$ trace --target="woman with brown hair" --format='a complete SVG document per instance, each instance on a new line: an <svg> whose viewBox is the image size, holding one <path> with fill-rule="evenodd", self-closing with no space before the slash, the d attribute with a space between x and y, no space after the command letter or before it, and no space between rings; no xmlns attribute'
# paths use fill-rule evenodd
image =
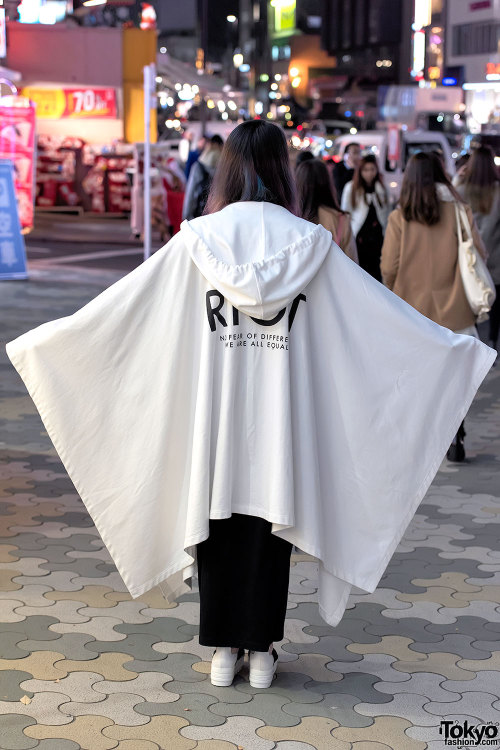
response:
<svg viewBox="0 0 500 750"><path fill-rule="evenodd" d="M335 242L351 259L358 263L358 255L355 241L353 236L349 214L340 209L336 192L326 165L318 159L305 160L297 166L295 174L298 191L300 214L303 218L316 224L320 224L330 231Z"/></svg>
<svg viewBox="0 0 500 750"><path fill-rule="evenodd" d="M352 228L355 235L360 266L376 279L381 281L380 264L381 251L388 213L388 198L378 166L376 157L371 153L362 157L351 182L347 183L343 191L341 203L342 210L349 212L351 216Z"/></svg>
<svg viewBox="0 0 500 750"><path fill-rule="evenodd" d="M488 265L496 290L496 298L489 315L489 343L491 347L497 349L500 324L500 180L498 170L495 164L493 151L489 146L485 145L473 149L464 173L457 185L457 191L471 207L478 229L488 253Z"/></svg>
<svg viewBox="0 0 500 750"><path fill-rule="evenodd" d="M446 175L441 159L435 154L420 152L411 157L406 167L398 207L390 214L382 250L381 268L383 280L386 286L420 312L435 322L457 333L465 333L477 337L474 315L466 298L458 261L458 239L455 203L463 201ZM465 456L463 445L464 430L462 425L448 453L450 460L463 460ZM464 205L476 248L486 258L486 253L469 205Z"/></svg>

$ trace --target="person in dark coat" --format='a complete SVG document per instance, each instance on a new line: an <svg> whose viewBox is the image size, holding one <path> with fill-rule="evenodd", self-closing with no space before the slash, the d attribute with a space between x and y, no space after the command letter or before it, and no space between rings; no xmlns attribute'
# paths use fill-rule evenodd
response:
<svg viewBox="0 0 500 750"><path fill-rule="evenodd" d="M335 165L333 172L333 178L338 197L341 197L346 184L353 179L355 171L361 159L361 148L359 144L354 142L352 142L346 145L343 160Z"/></svg>

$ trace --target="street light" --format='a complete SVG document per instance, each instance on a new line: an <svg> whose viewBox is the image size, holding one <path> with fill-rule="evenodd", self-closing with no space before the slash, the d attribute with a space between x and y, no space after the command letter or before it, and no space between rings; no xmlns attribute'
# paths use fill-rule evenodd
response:
<svg viewBox="0 0 500 750"><path fill-rule="evenodd" d="M235 52L233 56L233 63L235 68L240 68L240 67L244 62L244 58L243 54L239 51L235 51Z"/></svg>
<svg viewBox="0 0 500 750"><path fill-rule="evenodd" d="M237 17L234 15L228 15L227 17L227 21L230 23L234 23L237 22Z"/></svg>

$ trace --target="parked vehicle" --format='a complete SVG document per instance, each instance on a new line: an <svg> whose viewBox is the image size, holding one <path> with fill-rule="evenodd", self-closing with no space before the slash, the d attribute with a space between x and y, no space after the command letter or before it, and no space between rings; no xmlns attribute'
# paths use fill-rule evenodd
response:
<svg viewBox="0 0 500 750"><path fill-rule="evenodd" d="M389 150L389 130L384 131L359 131L353 135L342 135L336 139L329 153L335 162L340 162L344 157L344 153L348 144L354 142L360 144L363 153L373 153L377 158L382 175L392 203L396 203L399 197L403 173L407 162L412 155L422 151L426 152L433 151L440 153L444 161L446 170L451 177L455 172L455 164L450 145L447 139L442 133L426 131L400 131L399 139L398 158L391 161Z"/></svg>

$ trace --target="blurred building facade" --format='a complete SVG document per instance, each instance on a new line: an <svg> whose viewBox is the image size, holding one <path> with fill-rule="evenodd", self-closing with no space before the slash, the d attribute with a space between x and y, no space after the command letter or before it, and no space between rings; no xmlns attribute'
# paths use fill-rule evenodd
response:
<svg viewBox="0 0 500 750"><path fill-rule="evenodd" d="M447 2L446 13L446 55L447 71L460 80L465 90L465 100L469 129L473 132L488 132L500 134L500 0L454 0Z"/></svg>

